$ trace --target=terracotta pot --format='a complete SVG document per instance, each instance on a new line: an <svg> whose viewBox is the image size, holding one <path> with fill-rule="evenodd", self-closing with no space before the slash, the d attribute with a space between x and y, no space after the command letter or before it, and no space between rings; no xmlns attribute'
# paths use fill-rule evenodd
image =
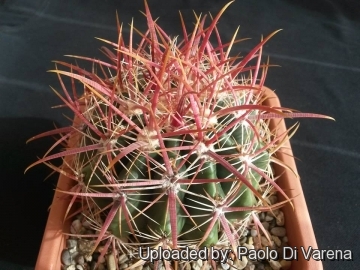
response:
<svg viewBox="0 0 360 270"><path fill-rule="evenodd" d="M274 163L275 176L283 173L281 177L277 180L277 184L283 189L284 189L289 198L294 198L293 200L294 210L289 203L282 208L285 216L285 225L290 246L298 249L298 260L293 260L291 270L322 270L323 268L322 262L311 259L307 261L302 254L301 247L305 248L307 251L310 246L314 249L318 249L311 221L301 184L300 179L296 178L292 172L288 170L285 170ZM288 140L280 151L277 152L276 157L281 160L297 174L297 170L290 143ZM274 107L280 107L280 101L274 92L270 89L266 89L266 94L268 99L264 104ZM272 120L270 123L270 129L277 127L280 134L286 131L285 121L282 119L277 120Z"/></svg>
<svg viewBox="0 0 360 270"><path fill-rule="evenodd" d="M282 209L285 215L285 223L290 246L298 248L298 260L292 261L291 270L323 270L322 261L311 260L307 261L302 254L300 248L303 247L307 250L309 246L317 250L317 245L303 192L300 181L289 171L274 165L275 173L278 174L283 173L277 182L285 191L290 198L293 198L294 211L290 204L286 204ZM64 222L65 213L68 205L66 200L61 199L62 195L60 192L55 192L54 198L52 204L44 234L35 269L38 270L61 270L60 254L65 246L65 238L62 232L68 232L70 226L69 222ZM291 148L290 143L287 141L281 151L276 154L277 158L281 160L288 166L297 172L296 167ZM264 104L274 107L280 107L280 103L275 93L269 89L264 87L268 99ZM71 180L63 175L61 175L58 182L57 189L62 190L69 190L72 184ZM284 120L272 120L270 124L270 128L277 127L279 133L283 133L286 129Z"/></svg>

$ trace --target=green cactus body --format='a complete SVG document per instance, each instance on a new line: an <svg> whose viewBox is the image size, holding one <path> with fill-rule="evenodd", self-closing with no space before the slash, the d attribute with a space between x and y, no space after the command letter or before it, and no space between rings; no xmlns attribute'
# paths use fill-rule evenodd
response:
<svg viewBox="0 0 360 270"><path fill-rule="evenodd" d="M192 184L188 190L194 194L201 195L201 197L190 194L186 194L185 199L185 203L188 207L188 211L197 225L195 226L189 218L186 219L183 238L187 240L202 239L212 218L213 210L213 206L207 198L208 196L215 200L219 200L225 196L220 183L210 182L209 183L199 184ZM195 179L217 179L216 168L216 164L211 161L205 161L199 173L195 177ZM211 230L207 238L200 246L208 246L215 245L218 240L219 227L217 221L215 225ZM198 159L195 163L196 165L200 165L201 159ZM193 170L197 170L197 166L194 166ZM193 230L194 227L198 227Z"/></svg>
<svg viewBox="0 0 360 270"><path fill-rule="evenodd" d="M196 150L189 156L190 150L169 150L173 148L190 147L199 147L198 142L190 134L166 138L164 142L168 158L171 162L174 175L168 175L166 171L162 171L149 161L149 157L157 161L162 166L166 166L159 148L146 153L141 151L132 152L126 155L114 165L117 183L128 183L141 179L164 180L168 178L177 186L176 197L176 217L177 235L181 235L181 240L192 241L202 239L207 231L208 236L201 244L201 246L211 246L217 244L221 230L218 220L208 233L208 227L215 211L215 205L207 197L220 204L230 193L231 199L228 203L227 207L251 207L257 203L253 192L238 179L222 165L208 158L205 153L201 154ZM156 188L141 190L127 194L128 198L126 205L128 216L137 218L131 220L132 228L141 235L143 229L147 230L147 234L169 237L172 235L167 186ZM247 148L246 153L252 153L259 150L261 146L249 125L236 123L233 128L224 133L213 143L213 151L224 158L240 173L244 174L244 164L241 151ZM93 168L98 152L93 151L79 154L81 159L90 163L84 169L84 183L89 186L98 185L92 191L106 193L112 190L101 186L108 182L104 174L105 169L109 162L106 155L102 156L101 162L103 169ZM124 209L119 208L109 227L109 231L119 238L128 237L130 232L129 225L125 218ZM127 130L128 126L124 125L122 133L116 140L116 144L124 148L130 145L132 140L136 140L136 132ZM269 154L265 151L253 159L252 164L265 171L269 163ZM225 213L225 217L231 221L243 219L250 211L235 211ZM249 169L247 175L244 175L257 190L261 178L259 174ZM225 115L218 119L219 123L216 129L232 124L237 119L232 115ZM95 202L99 208L104 208L112 203L111 199L103 198L94 198ZM217 111L234 102L228 98L227 102L217 100ZM142 129L146 127L143 117L132 119ZM176 184L176 178L187 179L189 184ZM213 130L205 134L207 139L217 135ZM191 179L201 179L202 183L191 184ZM186 208L188 213L193 218L189 218L182 208L180 203ZM219 182L206 182L206 179L219 179ZM86 136L85 143L93 143L93 139L89 140ZM121 151L114 151L113 155L118 155ZM222 179L233 179L233 181L222 181ZM91 136L95 137L94 132L90 131ZM144 226L146 218L148 226ZM117 122L122 124L122 120ZM152 204L153 200L158 200Z"/></svg>
<svg viewBox="0 0 360 270"><path fill-rule="evenodd" d="M215 148L218 153L224 156L227 161L240 172L244 173L245 169L244 159L243 161L244 154L240 152L246 150L246 153L252 153L260 149L260 144L254 137L254 133L248 125L238 124L222 136ZM229 207L251 207L255 205L256 201L255 197L252 191L242 183L238 186L240 180L235 179L231 182L222 182L221 185L226 194L234 188L237 188L233 198L229 203ZM261 170L265 170L269 163L270 158L268 153L266 152L261 153L260 157L256 157L255 160L250 162ZM261 176L256 172L254 172L249 168L246 177L256 190L259 188L259 183ZM225 179L234 178L234 175L220 164L217 164L217 174L219 179ZM229 212L224 215L230 220L240 220L246 217L251 211L239 211L237 212ZM252 145L252 149L248 148Z"/></svg>
<svg viewBox="0 0 360 270"><path fill-rule="evenodd" d="M135 153L134 157L128 161L126 168L119 172L117 182L122 183L137 181L139 179L145 179L150 177L147 174L147 160L146 156L142 155L138 155ZM127 210L130 217L135 217L146 205L145 201L149 199L150 195L146 195L148 192L145 190L141 191L137 191L128 193L126 203ZM126 210L120 208L117 212L117 214L112 221L110 226L111 230L116 236L120 237L129 236L130 230L124 214L122 215L118 212ZM133 227L137 230L143 229L145 226L145 215L140 214L133 220L134 226ZM149 157L155 157L157 153L149 153Z"/></svg>
<svg viewBox="0 0 360 270"><path fill-rule="evenodd" d="M150 208L146 214L153 219L148 221L148 227L149 233L155 232L160 235L171 236L171 231L169 205L168 196L164 188L159 188L152 191L154 192L153 199L155 200L159 195L164 193L163 197ZM179 151L168 151L167 154L173 164L172 165L175 174L179 175L186 172L186 165L184 165L179 168L181 161L179 155ZM177 227L177 234L179 234L183 228L185 220L183 211L179 203L176 201ZM168 148L177 147L180 145L181 141L179 137L171 138L165 141L165 146ZM185 194L182 190L186 189L186 185L179 185L180 189L176 194L177 198L182 202ZM154 173L153 179L161 179L164 177L172 177L167 175L162 175Z"/></svg>

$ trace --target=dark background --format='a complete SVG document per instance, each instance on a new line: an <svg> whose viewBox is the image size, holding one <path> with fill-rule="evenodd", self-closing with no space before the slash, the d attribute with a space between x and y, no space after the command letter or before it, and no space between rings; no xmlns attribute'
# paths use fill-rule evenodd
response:
<svg viewBox="0 0 360 270"><path fill-rule="evenodd" d="M265 46L264 55L270 57L270 62L282 67L271 68L268 74L266 85L275 90L280 98L283 106L305 111L326 114L335 118L337 122L314 119L302 119L300 129L292 140L293 152L298 159L297 163L319 247L323 249L352 249L354 262L324 262L325 269L359 269L360 239L359 221L360 129L360 6L359 1L311 0L267 0L236 0L227 10L220 21L219 26L224 41L229 41L238 25L240 26L239 38L249 37L253 39L237 45L233 51L246 53L264 36L278 29L283 29ZM50 108L61 103L48 86L59 88L56 75L45 72L54 67L52 60L74 61L63 56L69 54L102 57L98 49L104 44L93 37L99 37L116 41L116 9L128 34L128 24L133 16L136 27L143 31L146 21L139 10L144 10L143 0L74 0L70 1L58 0L0 0L0 231L0 269L30 269L34 267L57 177L53 176L44 182L45 177L51 172L44 166L39 166L23 174L25 167L42 155L53 142L51 138L26 144L26 140L36 134L53 128L54 123L60 126L68 125L60 109ZM195 20L192 11L205 13L210 11L214 16L228 1L148 0L154 17L160 17L160 25L173 36L182 34L177 10L181 10L189 28Z"/></svg>

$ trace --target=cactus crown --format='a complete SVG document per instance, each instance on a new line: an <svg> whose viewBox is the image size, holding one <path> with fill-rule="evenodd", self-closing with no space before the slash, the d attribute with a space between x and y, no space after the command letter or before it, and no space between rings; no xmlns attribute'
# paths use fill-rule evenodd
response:
<svg viewBox="0 0 360 270"><path fill-rule="evenodd" d="M40 134L32 139L50 135L62 135L53 147L71 139L71 145L62 152L54 154L49 153L29 167L43 163L73 180L74 185L71 191L61 191L71 196L68 213L78 201L82 205L75 214L82 213L96 233L92 236L95 240L93 251L101 241L106 241L106 248L117 247L136 253L139 245L154 247L177 248L192 245L197 247L208 246L226 246L236 248L239 236L249 220L257 221L256 212L278 208L290 200L277 185L272 170L271 163L276 160L273 155L296 127L291 128L286 134L277 134L268 127L268 119L290 117L326 117L321 115L296 113L287 109L265 106L263 89L268 63L261 63L262 47L276 32L266 37L244 57L230 57L230 50L237 41L235 36L227 43L222 43L216 24L227 5L206 25L206 17L197 17L193 31L188 33L182 20L183 39L169 37L153 19L145 2L145 13L148 29L145 33L139 33L131 23L129 45L125 44L122 32L122 26L118 23L119 38L117 43L102 40L115 49L102 48L108 58L108 62L77 56L72 57L92 62L94 67L91 72L71 64L56 62L57 66L67 67L68 71L56 69L51 71L58 75L64 96L53 90L75 114L75 120L71 126ZM266 197L273 191L280 192L286 198L284 202L269 206ZM65 160L60 169L49 162L57 157ZM142 42L133 47L133 32L138 32ZM76 80L83 85L83 94L77 95ZM63 76L71 78L70 91L63 80ZM213 46L209 40L211 36L217 37L217 47Z"/></svg>

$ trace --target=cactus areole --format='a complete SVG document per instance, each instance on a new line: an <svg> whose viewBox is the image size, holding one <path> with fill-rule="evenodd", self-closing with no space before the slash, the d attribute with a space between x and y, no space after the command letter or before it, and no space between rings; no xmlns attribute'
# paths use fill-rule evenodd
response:
<svg viewBox="0 0 360 270"><path fill-rule="evenodd" d="M93 70L87 71L79 66L56 61L56 69L51 71L58 75L64 96L54 90L68 108L74 112L75 120L71 126L50 131L32 138L36 139L48 135L62 135L55 145L63 143L70 139L73 143L60 153L49 153L29 167L43 163L73 180L73 189L60 191L69 197L68 219L73 208L76 213L81 213L96 233L87 237L94 240L93 251L105 240L107 249L118 247L125 252L137 253L140 248L165 248L174 250L191 246L195 248L229 247L236 252L242 231L260 212L275 209L291 201L277 184L272 171L272 162L277 162L275 155L285 139L295 131L296 125L283 134L277 134L267 126L269 119L307 117L328 118L322 115L294 112L288 109L263 106L263 87L268 66L267 62L262 62L262 47L276 32L266 37L245 56L237 57L230 56L230 50L238 41L235 36L224 44L216 27L220 17L230 3L214 17L198 16L193 30L189 33L181 16L183 37L173 37L167 34L153 19L145 2L145 14L148 30L141 34L131 23L129 36L125 37L122 32L122 25L118 22L118 43L103 40L109 48L102 48L109 61L97 60L80 56L72 57L93 63ZM281 194L286 200L275 205L268 205L267 196L275 191ZM57 168L50 162L58 157L64 159L63 167ZM135 46L133 39L134 34L140 35L140 42Z"/></svg>

